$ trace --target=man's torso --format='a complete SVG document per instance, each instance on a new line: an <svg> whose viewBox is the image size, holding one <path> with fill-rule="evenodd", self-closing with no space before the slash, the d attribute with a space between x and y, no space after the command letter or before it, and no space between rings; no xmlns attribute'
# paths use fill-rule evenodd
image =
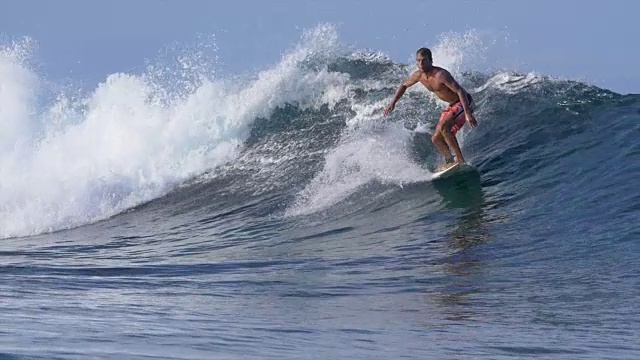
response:
<svg viewBox="0 0 640 360"><path fill-rule="evenodd" d="M447 103L452 104L460 100L459 99L458 95L445 85L437 74L446 70L436 67L429 74L422 72L419 80L426 88L432 92L439 98Z"/></svg>

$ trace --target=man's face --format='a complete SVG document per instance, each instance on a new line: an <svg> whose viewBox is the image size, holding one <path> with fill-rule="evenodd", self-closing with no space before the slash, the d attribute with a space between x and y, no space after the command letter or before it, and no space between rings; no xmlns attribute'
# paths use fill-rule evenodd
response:
<svg viewBox="0 0 640 360"><path fill-rule="evenodd" d="M420 54L419 53L416 57L416 59L417 65L420 70L424 71L428 70L431 66L432 64L430 60L427 57Z"/></svg>

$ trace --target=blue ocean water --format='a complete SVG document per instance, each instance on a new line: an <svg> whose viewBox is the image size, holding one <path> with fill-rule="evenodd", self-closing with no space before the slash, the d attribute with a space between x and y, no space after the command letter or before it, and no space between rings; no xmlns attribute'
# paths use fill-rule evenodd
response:
<svg viewBox="0 0 640 360"><path fill-rule="evenodd" d="M172 73L114 74L92 91L51 93L50 84L24 62L20 44L4 47L0 57L2 127L0 133L0 359L152 358L157 359L291 359L487 358L622 359L640 357L640 247L640 193L636 188L640 174L640 95L623 95L579 82L505 71L490 73L467 71L449 41L433 48L436 64L447 67L475 97L479 127L461 131L460 140L467 159L480 173L432 182L431 172L439 160L428 136L443 106L420 87L410 89L389 118L380 113L411 66L395 63L378 54L344 49L321 28L284 56L281 62L234 87L235 82L190 74Z"/></svg>

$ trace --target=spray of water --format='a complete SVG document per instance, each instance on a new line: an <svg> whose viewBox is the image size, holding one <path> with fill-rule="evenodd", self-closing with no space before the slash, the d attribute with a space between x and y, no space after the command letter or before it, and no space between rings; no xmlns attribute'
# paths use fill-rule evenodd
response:
<svg viewBox="0 0 640 360"><path fill-rule="evenodd" d="M280 62L248 79L240 86L228 86L226 82L215 78L215 44L205 44L192 54L183 51L175 59L173 67L149 65L148 70L141 74L118 73L110 75L91 92L81 97L63 93L44 105L39 91L40 75L27 64L33 44L27 41L0 48L0 169L0 238L30 235L78 226L103 219L164 194L185 180L237 158L254 120L269 116L275 108L289 102L302 108L334 103L343 97L347 77L321 68L311 71L304 65L332 54L337 48L337 35L333 27L322 25L306 33L299 46L283 56Z"/></svg>

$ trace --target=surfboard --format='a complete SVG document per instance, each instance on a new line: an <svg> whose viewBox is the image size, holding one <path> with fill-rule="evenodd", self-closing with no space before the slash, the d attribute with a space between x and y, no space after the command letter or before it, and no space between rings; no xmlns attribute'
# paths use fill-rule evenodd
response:
<svg viewBox="0 0 640 360"><path fill-rule="evenodd" d="M464 163L458 163L444 170L439 172L435 172L432 176L432 180L445 178L464 173L471 172L477 172L477 169L472 165Z"/></svg>

